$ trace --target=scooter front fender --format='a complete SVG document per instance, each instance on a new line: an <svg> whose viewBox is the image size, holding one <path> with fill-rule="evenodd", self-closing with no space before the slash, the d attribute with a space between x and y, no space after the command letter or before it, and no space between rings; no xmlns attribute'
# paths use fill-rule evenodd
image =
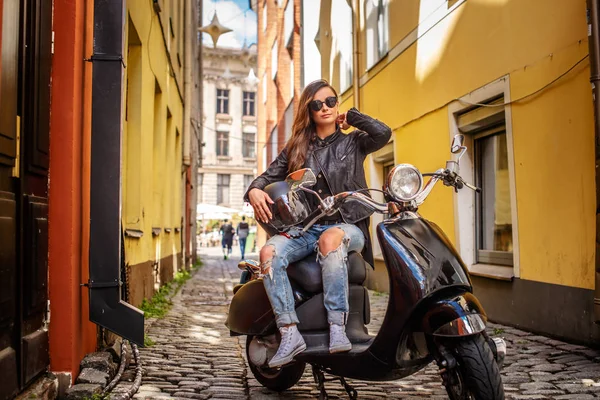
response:
<svg viewBox="0 0 600 400"><path fill-rule="evenodd" d="M231 302L227 319L225 324L234 334L247 335L265 335L275 331L275 318L268 298L264 286L263 281L259 279L248 282L239 288L236 292Z"/></svg>
<svg viewBox="0 0 600 400"><path fill-rule="evenodd" d="M427 305L427 311L422 320L422 328L425 333L435 336L444 337L457 337L474 335L483 332L486 326L487 317L483 308L476 297L471 292L466 292L447 299L438 299Z"/></svg>

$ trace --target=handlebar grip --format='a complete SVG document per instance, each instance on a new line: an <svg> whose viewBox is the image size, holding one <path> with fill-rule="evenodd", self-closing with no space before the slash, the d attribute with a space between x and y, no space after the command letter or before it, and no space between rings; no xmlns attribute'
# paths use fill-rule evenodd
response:
<svg viewBox="0 0 600 400"><path fill-rule="evenodd" d="M463 181L463 184L470 189L473 190L478 193L481 193L481 189L475 186L470 184Z"/></svg>

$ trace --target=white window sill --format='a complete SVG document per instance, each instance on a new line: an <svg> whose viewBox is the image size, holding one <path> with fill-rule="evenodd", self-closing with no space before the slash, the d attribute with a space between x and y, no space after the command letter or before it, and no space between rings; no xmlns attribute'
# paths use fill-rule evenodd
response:
<svg viewBox="0 0 600 400"><path fill-rule="evenodd" d="M492 279L508 281L512 281L514 277L514 271L513 267L507 266L494 265L484 264L475 264L468 267L470 275L483 277Z"/></svg>
<svg viewBox="0 0 600 400"><path fill-rule="evenodd" d="M508 281L512 281L514 277L514 271L513 267L496 265L482 264L474 264L469 267L469 274L474 276L478 276L492 279ZM384 258L381 254L377 254L373 256L375 261L384 262Z"/></svg>

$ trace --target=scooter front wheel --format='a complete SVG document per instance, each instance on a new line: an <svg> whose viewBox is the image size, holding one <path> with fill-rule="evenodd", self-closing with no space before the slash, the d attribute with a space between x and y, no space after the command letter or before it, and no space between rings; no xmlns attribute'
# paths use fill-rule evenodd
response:
<svg viewBox="0 0 600 400"><path fill-rule="evenodd" d="M451 400L505 400L504 392L500 372L491 349L482 334L452 340L454 342L448 344L458 364L452 370L448 372L448 380L446 383L446 388Z"/></svg>
<svg viewBox="0 0 600 400"><path fill-rule="evenodd" d="M268 368L268 366L260 366L253 363L250 353L250 345L254 337L249 335L246 342L246 352L248 364L253 375L263 386L271 390L279 392L290 388L296 384L301 378L305 369L306 363L302 362L294 362L279 368Z"/></svg>

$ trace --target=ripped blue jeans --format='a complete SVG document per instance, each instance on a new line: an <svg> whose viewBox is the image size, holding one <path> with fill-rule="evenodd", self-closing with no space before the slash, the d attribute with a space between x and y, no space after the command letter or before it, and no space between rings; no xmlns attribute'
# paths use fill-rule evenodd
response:
<svg viewBox="0 0 600 400"><path fill-rule="evenodd" d="M365 243L365 238L361 230L356 226L343 223L335 225L314 225L303 235L297 238L288 238L282 235L273 236L266 242L265 246L272 246L274 250L272 259L262 261L263 270L271 268L272 275L266 274L263 279L264 285L275 315L278 327L299 323L295 310L295 303L292 290L286 270L289 264L303 259L318 249L318 241L322 233L329 229L338 228L344 230L344 237L340 246L327 254L317 253L317 259L321 267L324 292L324 305L328 313L328 320L330 324L344 325L349 311L348 292L347 256L350 251L361 251Z"/></svg>

